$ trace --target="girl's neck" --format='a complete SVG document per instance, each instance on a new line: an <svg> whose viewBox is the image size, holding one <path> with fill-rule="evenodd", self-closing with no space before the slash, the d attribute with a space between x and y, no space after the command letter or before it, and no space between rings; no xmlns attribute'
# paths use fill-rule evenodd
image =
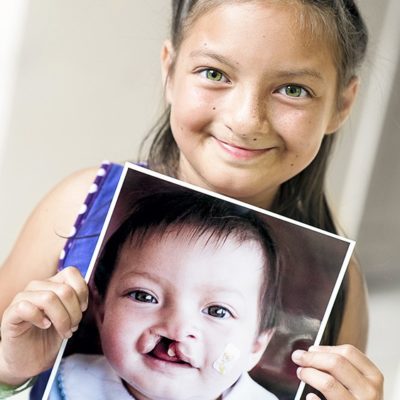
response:
<svg viewBox="0 0 400 400"><path fill-rule="evenodd" d="M270 210L275 198L279 188L277 189L272 189L250 195L243 194L238 196L233 196L228 193L225 193L217 188L213 187L207 182L203 180L198 176L194 176L191 174L186 172L185 169L180 168L177 172L176 177L182 181L202 188L214 192L233 198L237 200L253 206L268 210Z"/></svg>

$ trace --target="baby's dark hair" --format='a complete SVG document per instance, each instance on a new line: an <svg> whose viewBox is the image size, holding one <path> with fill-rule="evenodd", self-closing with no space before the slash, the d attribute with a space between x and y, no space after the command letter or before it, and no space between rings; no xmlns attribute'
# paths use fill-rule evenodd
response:
<svg viewBox="0 0 400 400"><path fill-rule="evenodd" d="M260 292L260 331L273 327L276 323L277 309L280 305L280 275L276 244L272 238L270 228L265 221L257 212L229 202L198 192L183 187L175 189L165 189L154 191L145 195L135 194L136 200L133 204L128 215L107 241L102 251L97 264L94 276L94 284L101 299L105 297L108 285L118 261L122 247L127 243L140 247L145 244L147 239L154 234L163 236L172 232L179 234L183 229L190 234L190 238L195 240L201 237L205 237L206 243L210 242L220 247L228 238L232 238L240 243L252 241L258 244L263 254L264 262L263 280Z"/></svg>

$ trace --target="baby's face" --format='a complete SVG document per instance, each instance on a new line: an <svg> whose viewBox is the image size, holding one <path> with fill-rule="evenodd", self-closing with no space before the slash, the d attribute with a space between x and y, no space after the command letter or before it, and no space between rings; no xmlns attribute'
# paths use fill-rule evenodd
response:
<svg viewBox="0 0 400 400"><path fill-rule="evenodd" d="M157 234L147 237L140 248L125 244L121 251L120 258L109 285L100 316L100 331L104 353L113 367L126 383L130 391L138 400L149 399L215 399L238 379L242 372L253 368L266 347L266 335L258 335L259 297L262 283L264 258L259 244L252 241L241 243L230 237L222 244L216 244L207 234L200 238L191 239L189 230L185 228L178 234L173 231L161 237Z"/></svg>

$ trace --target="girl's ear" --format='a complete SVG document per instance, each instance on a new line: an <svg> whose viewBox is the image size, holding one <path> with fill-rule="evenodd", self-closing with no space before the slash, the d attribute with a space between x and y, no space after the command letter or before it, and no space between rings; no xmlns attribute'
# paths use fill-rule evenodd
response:
<svg viewBox="0 0 400 400"><path fill-rule="evenodd" d="M251 353L249 357L249 363L248 361L247 371L249 371L255 367L260 360L266 349L268 344L272 337L275 330L272 328L262 332L258 334L254 341L253 346Z"/></svg>
<svg viewBox="0 0 400 400"><path fill-rule="evenodd" d="M337 132L346 120L349 115L357 95L358 90L360 82L358 77L353 77L348 84L342 91L339 95L338 104L337 110L335 111L329 124L326 133L329 134Z"/></svg>
<svg viewBox="0 0 400 400"><path fill-rule="evenodd" d="M174 61L175 53L172 44L170 40L166 40L163 44L161 52L161 67L162 83L165 90L165 97L167 102L170 103L170 92L169 83L172 73L172 69Z"/></svg>

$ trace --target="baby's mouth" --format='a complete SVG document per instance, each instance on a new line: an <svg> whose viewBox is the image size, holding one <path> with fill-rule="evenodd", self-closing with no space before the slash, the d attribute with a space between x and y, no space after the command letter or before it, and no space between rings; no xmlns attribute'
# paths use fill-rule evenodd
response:
<svg viewBox="0 0 400 400"><path fill-rule="evenodd" d="M182 353L178 351L177 347L175 342L169 339L163 337L147 355L158 359L167 362L178 364L183 366L192 367L194 366L190 362L189 358Z"/></svg>

